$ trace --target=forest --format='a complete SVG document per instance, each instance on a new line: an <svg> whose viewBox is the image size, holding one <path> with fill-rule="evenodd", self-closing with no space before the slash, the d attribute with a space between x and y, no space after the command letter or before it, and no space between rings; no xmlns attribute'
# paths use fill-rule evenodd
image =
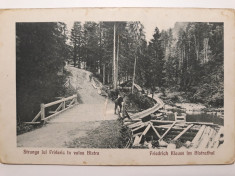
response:
<svg viewBox="0 0 235 176"><path fill-rule="evenodd" d="M64 66L67 61L75 67L91 71L103 84L115 89L124 82L129 80L136 83L145 89L151 92L162 92L165 94L169 93L180 92L187 101L195 103L202 103L208 106L219 107L223 107L224 99L224 27L223 23L189 22L176 22L173 28L160 31L156 25L151 41L147 41L144 26L140 21L122 22L91 22L74 22L72 29L68 29L65 22L35 23L16 23L16 59L17 91L17 113L18 121L22 120L31 119L33 114L37 112L42 102L49 102L59 96L65 96L67 92L63 86L69 73L64 70ZM176 101L179 101L176 96Z"/></svg>

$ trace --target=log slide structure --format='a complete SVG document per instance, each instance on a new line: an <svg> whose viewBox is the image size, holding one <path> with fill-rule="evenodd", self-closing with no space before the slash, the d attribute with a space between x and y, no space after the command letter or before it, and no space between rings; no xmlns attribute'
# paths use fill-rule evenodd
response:
<svg viewBox="0 0 235 176"><path fill-rule="evenodd" d="M179 118L175 118L175 121L169 121L163 120L165 111L163 109L164 105L163 101L159 98L155 97L156 104L152 107L141 112L133 114L129 114L127 113L129 117L123 119L123 124L129 128L132 134L131 139L127 142L126 148L174 148L218 148L223 142L223 127L216 124L211 123L197 122L186 122L186 117L179 121Z"/></svg>

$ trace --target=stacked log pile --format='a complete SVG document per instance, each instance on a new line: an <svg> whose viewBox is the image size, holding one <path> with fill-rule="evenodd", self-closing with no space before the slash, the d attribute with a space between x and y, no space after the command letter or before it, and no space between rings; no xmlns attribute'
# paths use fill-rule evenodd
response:
<svg viewBox="0 0 235 176"><path fill-rule="evenodd" d="M168 121L164 120L165 112L160 109L164 106L160 103L159 105L159 98L157 101L158 103L154 107L138 113L134 114L129 114L129 118L125 118L123 121L125 125L129 128L132 133L132 137L128 143L126 147L131 148L192 148L218 148L223 142L223 127L216 124L211 123L195 122L187 122L183 120Z"/></svg>

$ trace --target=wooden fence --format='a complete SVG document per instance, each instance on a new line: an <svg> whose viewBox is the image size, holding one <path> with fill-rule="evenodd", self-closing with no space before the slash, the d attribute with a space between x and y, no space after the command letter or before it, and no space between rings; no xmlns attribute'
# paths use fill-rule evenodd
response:
<svg viewBox="0 0 235 176"><path fill-rule="evenodd" d="M65 98L63 98L59 100L49 103L45 104L42 103L41 105L41 109L37 115L34 118L31 122L23 122L26 124L38 124L42 122L44 122L50 118L51 118L71 108L75 105L77 104L77 96L75 93L75 95ZM48 108L59 104L59 106L53 111L48 111L48 113L46 113L46 108ZM47 115L47 114L53 114L48 116ZM40 118L40 121L37 120Z"/></svg>

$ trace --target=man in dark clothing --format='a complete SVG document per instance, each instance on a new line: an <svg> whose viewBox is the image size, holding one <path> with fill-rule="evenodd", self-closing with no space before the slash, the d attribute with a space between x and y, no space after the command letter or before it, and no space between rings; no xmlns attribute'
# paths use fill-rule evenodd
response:
<svg viewBox="0 0 235 176"><path fill-rule="evenodd" d="M89 81L91 82L93 76L92 72L89 76Z"/></svg>
<svg viewBox="0 0 235 176"><path fill-rule="evenodd" d="M122 108L122 105L123 99L119 94L118 97L115 101L115 105L114 114L118 114L116 112L118 105L120 110L119 112L121 112Z"/></svg>

